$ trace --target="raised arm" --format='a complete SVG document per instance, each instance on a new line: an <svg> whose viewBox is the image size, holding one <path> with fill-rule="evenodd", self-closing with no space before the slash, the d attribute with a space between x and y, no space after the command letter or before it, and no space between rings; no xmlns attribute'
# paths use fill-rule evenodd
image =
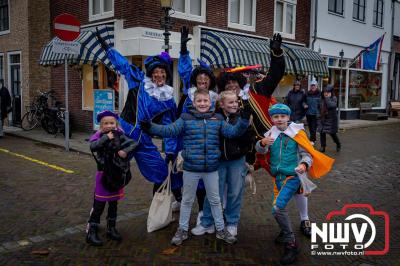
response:
<svg viewBox="0 0 400 266"><path fill-rule="evenodd" d="M103 39L98 31L96 31L96 36L100 43L102 48L106 53L107 57L111 62L114 68L122 75L124 75L128 83L129 89L136 88L144 78L144 74L139 68L134 65L129 63L129 62L125 57L112 47Z"/></svg>
<svg viewBox="0 0 400 266"><path fill-rule="evenodd" d="M190 76L193 69L192 62L192 60L187 49L187 43L191 38L188 37L188 28L184 26L181 29L181 45L180 56L178 60L178 72L181 79L183 83L183 94L187 96L188 90L190 87Z"/></svg>
<svg viewBox="0 0 400 266"><path fill-rule="evenodd" d="M285 72L285 64L283 51L281 48L282 39L280 34L275 34L270 42L271 56L271 63L266 77L260 81L255 83L254 88L257 93L267 96L271 96L282 78Z"/></svg>

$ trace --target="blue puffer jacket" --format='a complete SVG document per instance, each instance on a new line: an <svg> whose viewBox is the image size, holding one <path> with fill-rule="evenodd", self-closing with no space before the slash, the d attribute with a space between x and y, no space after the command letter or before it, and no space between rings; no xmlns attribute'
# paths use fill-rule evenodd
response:
<svg viewBox="0 0 400 266"><path fill-rule="evenodd" d="M219 160L221 155L220 146L220 134L227 138L234 138L243 134L248 127L249 121L241 118L235 126L224 121L223 116L211 112L207 113L199 113L194 110L189 113L182 114L180 118L173 123L166 126L154 124L153 123L149 133L164 137L173 137L182 134L183 138L183 145L182 156L184 160L183 167L184 170L194 172L208 172L217 171L219 164Z"/></svg>

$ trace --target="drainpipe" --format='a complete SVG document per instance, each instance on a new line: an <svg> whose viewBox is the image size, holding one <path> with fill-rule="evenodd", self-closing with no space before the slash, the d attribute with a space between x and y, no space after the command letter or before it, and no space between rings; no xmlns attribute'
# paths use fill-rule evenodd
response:
<svg viewBox="0 0 400 266"><path fill-rule="evenodd" d="M392 12L391 22L390 47L390 51L388 65L388 78L387 85L388 83L387 89L388 87L387 96L386 111L388 114L389 108L389 103L391 99L392 101L393 81L393 73L393 69L394 53L394 24L395 8L395 4L396 0L391 0L392 4L391 8Z"/></svg>
<svg viewBox="0 0 400 266"><path fill-rule="evenodd" d="M311 47L312 50L314 50L314 46L317 38L317 16L318 4L318 0L313 1L315 2L314 13L314 28L313 39Z"/></svg>

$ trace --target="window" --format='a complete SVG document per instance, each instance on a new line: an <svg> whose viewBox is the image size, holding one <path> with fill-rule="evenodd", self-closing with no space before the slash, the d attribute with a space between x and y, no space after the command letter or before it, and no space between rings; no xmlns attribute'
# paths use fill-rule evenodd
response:
<svg viewBox="0 0 400 266"><path fill-rule="evenodd" d="M295 36L296 10L296 7L297 1L292 0L290 1L282 1L280 0L275 2L275 32L280 32L283 37L295 39Z"/></svg>
<svg viewBox="0 0 400 266"><path fill-rule="evenodd" d="M354 0L353 3L353 19L361 21L365 21L365 0Z"/></svg>
<svg viewBox="0 0 400 266"><path fill-rule="evenodd" d="M112 71L108 69L102 64L97 65L93 66L85 64L82 67L82 76L83 74L82 82L83 86L82 93L82 108L85 110L93 110L94 101L93 96L94 90L101 89L105 89L114 90L114 102L115 110L118 110L118 88L119 90L118 82L118 78L116 74Z"/></svg>
<svg viewBox="0 0 400 266"><path fill-rule="evenodd" d="M0 34L9 32L9 0L0 0Z"/></svg>
<svg viewBox="0 0 400 266"><path fill-rule="evenodd" d="M114 0L89 0L89 19L90 21L95 20L106 18L115 16L114 15Z"/></svg>
<svg viewBox="0 0 400 266"><path fill-rule="evenodd" d="M171 14L171 16L188 20L192 20L201 22L205 22L205 18L206 0L174 0L173 3L173 9L175 12Z"/></svg>
<svg viewBox="0 0 400 266"><path fill-rule="evenodd" d="M374 4L373 19L373 25L380 27L383 27L383 0L375 0Z"/></svg>
<svg viewBox="0 0 400 266"><path fill-rule="evenodd" d="M228 27L251 31L255 31L256 11L256 0L229 0L228 13Z"/></svg>
<svg viewBox="0 0 400 266"><path fill-rule="evenodd" d="M329 0L328 5L328 11L334 13L341 15L343 15L343 0Z"/></svg>
<svg viewBox="0 0 400 266"><path fill-rule="evenodd" d="M382 74L380 73L351 70L350 69L349 92L349 99L348 108L359 108L361 102L368 102L373 104L373 107L381 107L382 85Z"/></svg>

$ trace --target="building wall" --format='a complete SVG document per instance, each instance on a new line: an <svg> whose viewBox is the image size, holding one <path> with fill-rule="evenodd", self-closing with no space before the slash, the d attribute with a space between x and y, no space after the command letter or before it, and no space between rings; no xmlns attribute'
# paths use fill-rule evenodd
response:
<svg viewBox="0 0 400 266"><path fill-rule="evenodd" d="M28 78L30 74L29 71L29 45L26 36L28 36L28 9L27 0L15 0L10 2L10 33L2 35L0 35L0 53L4 53L4 71L5 83L7 87L9 87L8 70L8 59L7 52L21 51L21 69L22 81L21 85L22 101L22 106L23 106L29 103L29 85Z"/></svg>
<svg viewBox="0 0 400 266"><path fill-rule="evenodd" d="M28 20L29 28L29 76L28 83L30 98L38 93L38 91L47 91L51 89L51 68L39 66L39 60L43 46L47 44L50 38L51 30L52 26L50 22L50 5L48 0L36 0L34 1L29 1L29 22Z"/></svg>

